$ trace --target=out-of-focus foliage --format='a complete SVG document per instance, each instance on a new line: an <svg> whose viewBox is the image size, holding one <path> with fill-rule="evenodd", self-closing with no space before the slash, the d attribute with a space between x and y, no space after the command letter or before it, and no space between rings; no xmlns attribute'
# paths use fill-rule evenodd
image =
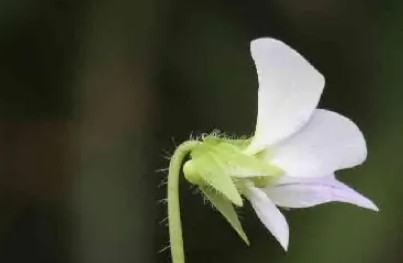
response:
<svg viewBox="0 0 403 263"><path fill-rule="evenodd" d="M348 115L362 128L368 142L369 156L365 166L339 173L340 177L377 203L382 211L378 214L341 204L326 205L310 209L285 211L291 227L290 251L286 254L259 222L250 207L240 211L243 225L251 242L251 247L246 247L217 212L211 210L183 179L181 193L185 244L188 262L277 262L282 263L321 262L402 262L403 228L402 190L399 179L403 171L401 150L403 146L403 107L401 102L403 77L403 4L399 1L288 0L218 1L150 0L84 1L48 0L42 1L26 0L20 1L2 0L0 7L0 262L170 262L168 251L157 253L167 245L168 232L165 226L166 207L157 201L165 198L165 187L157 187L166 177L155 169L168 167L163 157L179 143L192 135L219 129L229 135L249 135L254 131L257 96L257 78L249 50L249 41L255 37L268 36L279 38L295 48L315 65L326 76L326 86L320 106Z"/></svg>

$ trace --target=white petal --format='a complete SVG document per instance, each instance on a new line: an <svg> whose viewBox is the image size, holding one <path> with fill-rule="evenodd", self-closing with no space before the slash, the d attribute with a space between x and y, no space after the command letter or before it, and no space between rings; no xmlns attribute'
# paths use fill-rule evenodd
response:
<svg viewBox="0 0 403 263"><path fill-rule="evenodd" d="M301 128L309 119L313 111L317 106L319 100L325 83L324 77L306 60L296 51L282 42L271 38L260 38L251 42L251 53L255 63L257 71L259 84L258 101L258 112L255 136L247 152L253 154L273 144L278 142L291 135Z"/></svg>
<svg viewBox="0 0 403 263"><path fill-rule="evenodd" d="M272 155L269 159L270 163L279 167L285 171L285 175L293 177L312 177L325 176L331 174L336 170L348 168L361 164L365 161L367 154L366 142L359 128L349 119L337 113L321 109L317 109L308 123L301 131L273 148Z"/></svg>
<svg viewBox="0 0 403 263"><path fill-rule="evenodd" d="M247 196L258 217L265 226L272 234L286 251L288 247L289 237L289 228L286 220L284 216L275 205L267 196L265 192L260 189L254 187L250 187Z"/></svg>
<svg viewBox="0 0 403 263"><path fill-rule="evenodd" d="M377 206L370 200L338 180L333 176L326 176L328 177L316 178L309 178L295 179L293 180L289 178L280 182L276 185L270 187L264 190L269 197L279 206L291 208L303 208L310 207L329 202L343 202L353 204L358 206L376 211L378 211Z"/></svg>

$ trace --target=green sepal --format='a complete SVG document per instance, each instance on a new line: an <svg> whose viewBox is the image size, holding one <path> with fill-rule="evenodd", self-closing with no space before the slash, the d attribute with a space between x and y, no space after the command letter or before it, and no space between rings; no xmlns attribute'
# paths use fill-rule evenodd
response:
<svg viewBox="0 0 403 263"><path fill-rule="evenodd" d="M284 172L279 168L253 156L242 153L242 149L239 144L243 145L243 141L235 143L232 139L229 143L226 141L222 141L212 148L218 158L224 162L226 167L226 171L230 176L235 177L241 178L256 177L276 177L280 176Z"/></svg>
<svg viewBox="0 0 403 263"><path fill-rule="evenodd" d="M242 240L243 240L249 247L250 243L246 234L243 229L236 212L231 202L227 199L221 194L213 189L207 186L198 186L204 195L212 204L223 216L232 227L237 233Z"/></svg>
<svg viewBox="0 0 403 263"><path fill-rule="evenodd" d="M193 184L198 185L208 185L212 187L223 195L233 203L238 206L242 206L243 203L239 189L242 180L247 179L254 181L260 187L264 187L268 185L284 172L277 167L272 165L265 161L259 156L246 155L243 151L251 141L244 139L237 140L222 138L207 135L199 145L192 150L191 155L191 160L185 163L184 167L184 171L186 179Z"/></svg>
<svg viewBox="0 0 403 263"><path fill-rule="evenodd" d="M187 178L191 177L200 179L193 180L198 186L205 184L209 185L222 194L233 203L238 206L243 206L243 200L232 179L229 175L225 170L225 167L222 166L214 155L211 151L203 151L203 153L189 161L186 166L184 172ZM191 175L189 171L192 173Z"/></svg>
<svg viewBox="0 0 403 263"><path fill-rule="evenodd" d="M244 151L250 143L250 139L232 139L220 138L209 136L203 139L202 144L193 151L192 154L193 159L197 158L206 154L206 153L210 153L223 168L227 174L228 174L232 177L244 178L257 177L279 177L284 172L279 167L270 164L259 155L249 155L244 153ZM270 152L266 150L265 152L265 156Z"/></svg>

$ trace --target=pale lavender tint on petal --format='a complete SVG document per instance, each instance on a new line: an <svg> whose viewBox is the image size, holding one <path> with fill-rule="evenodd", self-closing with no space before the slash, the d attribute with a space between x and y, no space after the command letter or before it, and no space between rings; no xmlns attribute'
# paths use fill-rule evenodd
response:
<svg viewBox="0 0 403 263"><path fill-rule="evenodd" d="M248 190L247 197L251 203L251 204L260 220L278 241L285 250L287 250L289 241L289 229L288 224L284 216L275 205L261 189L253 187L250 187Z"/></svg>
<svg viewBox="0 0 403 263"><path fill-rule="evenodd" d="M265 189L265 191L275 204L282 207L293 208L303 208L310 207L329 202L343 202L348 203L376 211L380 211L378 208L373 202L356 191L338 180L333 175L322 178L306 178L302 179L288 178L283 179L275 185Z"/></svg>

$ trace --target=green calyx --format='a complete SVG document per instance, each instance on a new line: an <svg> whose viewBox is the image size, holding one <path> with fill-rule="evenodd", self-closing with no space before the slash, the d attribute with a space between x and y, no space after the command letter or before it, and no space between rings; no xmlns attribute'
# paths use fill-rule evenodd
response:
<svg viewBox="0 0 403 263"><path fill-rule="evenodd" d="M282 170L275 166L271 165L260 155L251 155L245 154L243 150L248 146L250 140L236 140L221 138L214 136L208 136L190 151L190 159L184 164L183 170L185 178L192 184L198 186L202 193L225 218L244 241L249 244L247 237L243 230L233 206L243 207L243 200L241 196L246 184L253 183L256 187L263 188L268 186L282 174Z"/></svg>
<svg viewBox="0 0 403 263"><path fill-rule="evenodd" d="M270 164L262 158L262 155L246 155L243 151L247 146L250 140L234 140L212 136L208 136L190 152L191 159L187 161L183 167L185 178L191 183L195 185L209 185L222 194L234 204L238 206L242 206L242 200L240 190L242 187L242 183L246 180L254 183L256 187L262 188L269 185L282 174L282 170L277 167Z"/></svg>
<svg viewBox="0 0 403 263"><path fill-rule="evenodd" d="M272 165L267 161L270 153L266 151L255 155L250 155L244 152L250 143L250 139L244 140L236 140L219 137L214 135L206 136L202 141L197 141L193 140L182 143L175 151L171 159L168 175L167 200L168 204L168 217L172 259L174 263L185 263L185 256L183 246L182 230L180 214L179 185L180 171L182 167L186 179L192 184L197 186L206 198L224 217L242 239L245 243L249 245L249 241L243 229L236 212L234 205L238 207L243 206L243 200L241 195L245 193L248 185L252 184L257 187L264 188L271 184L283 173L281 169ZM183 164L184 160L190 155L190 159Z"/></svg>

